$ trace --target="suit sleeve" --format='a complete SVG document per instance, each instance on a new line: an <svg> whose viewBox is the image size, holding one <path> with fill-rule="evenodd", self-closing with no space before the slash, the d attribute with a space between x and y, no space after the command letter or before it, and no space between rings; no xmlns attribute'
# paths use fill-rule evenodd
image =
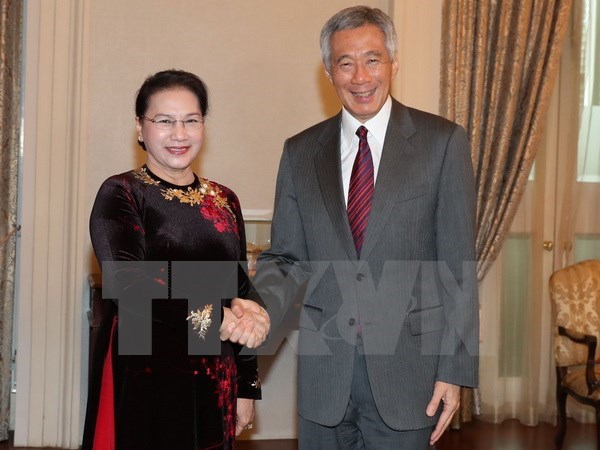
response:
<svg viewBox="0 0 600 450"><path fill-rule="evenodd" d="M448 141L440 174L436 215L436 242L438 258L438 273L441 283L441 293L446 319L446 324L438 369L437 380L457 385L475 387L478 382L478 358L479 324L475 245L476 194L472 163L467 136L462 127L456 126Z"/></svg>
<svg viewBox="0 0 600 450"><path fill-rule="evenodd" d="M285 143L277 178L274 211L271 232L271 248L262 252L258 257L257 270L253 283L258 295L264 302L271 318L272 330L281 326L292 305L302 296L309 276L307 246L294 184L293 167L289 140Z"/></svg>

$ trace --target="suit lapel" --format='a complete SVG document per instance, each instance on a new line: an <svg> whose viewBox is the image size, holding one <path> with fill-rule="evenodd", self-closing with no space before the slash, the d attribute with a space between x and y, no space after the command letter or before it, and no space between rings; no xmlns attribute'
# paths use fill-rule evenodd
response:
<svg viewBox="0 0 600 450"><path fill-rule="evenodd" d="M331 119L330 124L321 135L318 140L322 147L321 151L316 154L314 158L315 169L318 177L320 188L326 208L343 247L350 259L357 259L357 255L348 220L343 193L341 174L340 139L340 127L341 113Z"/></svg>
<svg viewBox="0 0 600 450"><path fill-rule="evenodd" d="M361 252L361 259L367 259L380 236L394 204L397 200L398 194L401 190L406 178L404 171L407 167L403 163L403 155L415 150L407 140L416 130L406 107L393 99L391 115L387 130L374 191L373 203L368 222L365 239Z"/></svg>

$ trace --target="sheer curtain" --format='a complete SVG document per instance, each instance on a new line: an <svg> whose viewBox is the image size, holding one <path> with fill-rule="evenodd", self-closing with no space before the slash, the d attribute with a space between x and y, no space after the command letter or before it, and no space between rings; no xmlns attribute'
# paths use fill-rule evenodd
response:
<svg viewBox="0 0 600 450"><path fill-rule="evenodd" d="M543 319L548 313L542 300L544 288L540 271L547 256L531 248L534 242L543 242L543 233L533 234L532 224L543 219L545 190L535 188L546 180L547 166L536 167L535 178L528 180L541 141L571 6L571 0L516 0L509 2L466 0L445 0L443 11L441 97L441 113L464 126L469 135L477 184L477 238L478 276L482 282L480 291L482 330L480 391L482 415L496 421L504 417L521 417L525 423L533 423L546 400L549 386L536 384L549 356L539 351L547 331ZM506 241L511 224L516 228L518 222L530 224L511 235L512 240ZM511 272L520 281L504 285L503 279ZM462 418L468 420L469 412L462 408ZM520 204L523 217L515 221ZM493 265L497 271L483 278ZM529 249L516 255L514 249Z"/></svg>
<svg viewBox="0 0 600 450"><path fill-rule="evenodd" d="M543 244L547 238L547 219L552 223L555 190L546 188L553 183L556 167L553 155L556 143L556 128L547 127L548 132L543 136L536 158L534 170L527 182L525 192L511 227L506 234L503 247L480 285L481 323L480 394L480 418L496 423L515 418L527 425L536 425L539 421L552 422L555 416L554 385L554 369L552 358L551 307L547 290L547 282L552 268L552 252L544 250ZM557 103L554 99L550 111L549 123L556 121Z"/></svg>
<svg viewBox="0 0 600 450"><path fill-rule="evenodd" d="M22 0L0 0L0 172L0 275L0 338L0 440L8 439L10 389L13 306L17 223L17 185L19 142L20 104L21 44Z"/></svg>

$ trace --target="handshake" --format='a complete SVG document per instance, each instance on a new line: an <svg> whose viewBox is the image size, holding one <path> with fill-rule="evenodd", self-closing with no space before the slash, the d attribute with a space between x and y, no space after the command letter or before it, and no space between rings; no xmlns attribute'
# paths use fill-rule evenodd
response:
<svg viewBox="0 0 600 450"><path fill-rule="evenodd" d="M270 318L266 310L254 301L238 298L232 300L231 308L225 307L222 321L220 329L220 339L223 341L227 340L251 348L255 348L261 345L265 341L270 329Z"/></svg>

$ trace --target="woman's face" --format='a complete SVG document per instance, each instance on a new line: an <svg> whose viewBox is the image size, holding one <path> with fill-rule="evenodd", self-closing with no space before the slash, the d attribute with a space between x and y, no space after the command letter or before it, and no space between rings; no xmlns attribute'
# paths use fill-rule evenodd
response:
<svg viewBox="0 0 600 450"><path fill-rule="evenodd" d="M144 142L147 150L147 166L154 173L165 180L175 184L187 184L193 180L191 165L198 154L202 145L204 136L204 126L198 123L204 120L197 97L191 91L181 88L160 91L151 96L144 116L137 119L138 138ZM151 122L157 122L173 124L170 129L161 129L159 124Z"/></svg>

